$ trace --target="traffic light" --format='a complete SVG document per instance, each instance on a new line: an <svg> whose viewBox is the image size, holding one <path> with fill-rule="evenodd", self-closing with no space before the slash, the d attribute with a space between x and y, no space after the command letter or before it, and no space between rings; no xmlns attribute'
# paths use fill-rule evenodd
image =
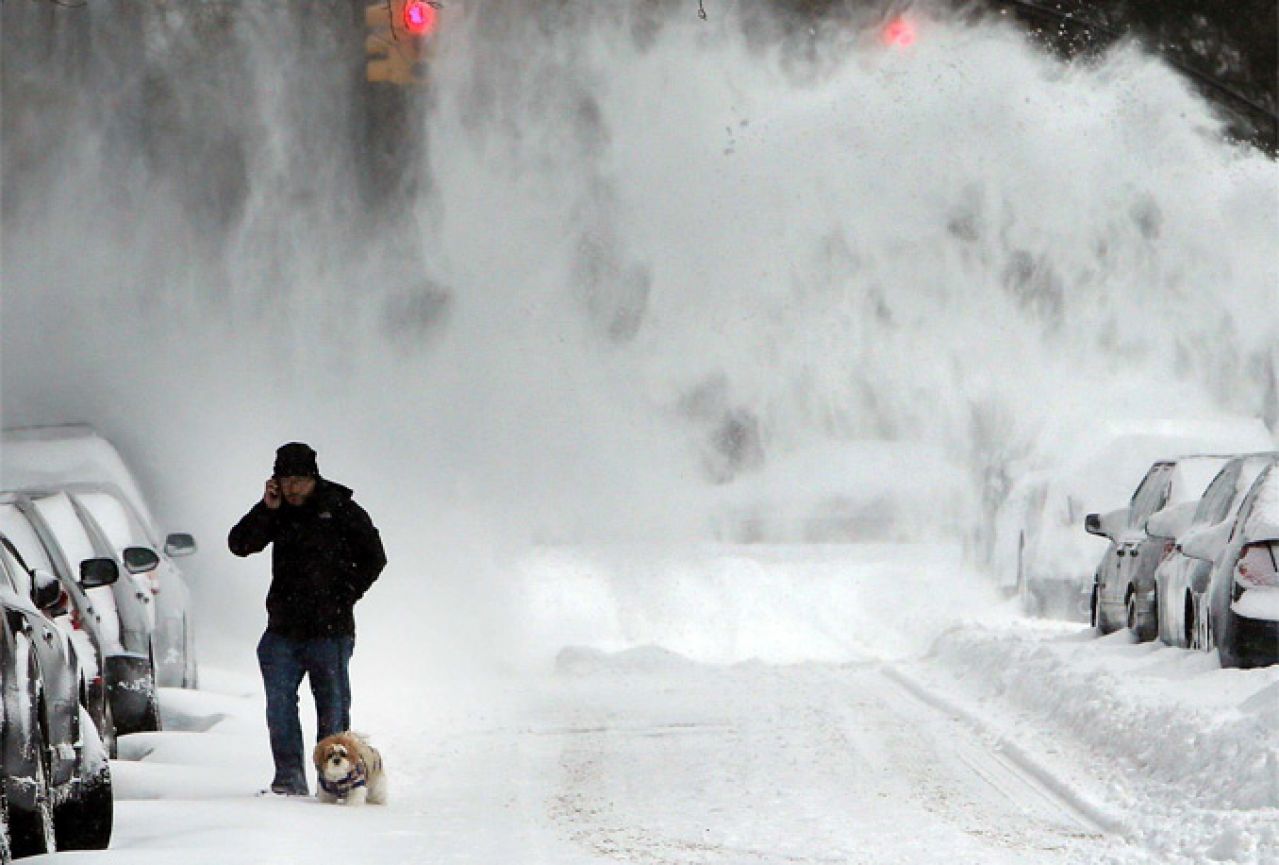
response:
<svg viewBox="0 0 1279 865"><path fill-rule="evenodd" d="M914 22L905 16L897 16L886 25L882 33L882 39L886 45L899 48L907 48L915 43L917 36Z"/></svg>
<svg viewBox="0 0 1279 865"><path fill-rule="evenodd" d="M370 82L384 82L399 85L409 85L419 81L418 69L426 57L429 41L436 29L438 22L438 6L426 0L379 0L365 7L366 41L366 80Z"/></svg>

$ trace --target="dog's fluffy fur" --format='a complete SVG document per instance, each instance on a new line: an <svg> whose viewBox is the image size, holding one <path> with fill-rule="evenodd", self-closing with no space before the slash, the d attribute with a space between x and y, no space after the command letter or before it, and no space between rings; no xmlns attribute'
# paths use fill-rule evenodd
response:
<svg viewBox="0 0 1279 865"><path fill-rule="evenodd" d="M373 804L386 804L386 777L380 753L372 746L362 734L349 731L324 738L315 746L313 760L320 783L316 796L323 802L357 805L367 802ZM340 786L363 772L365 785L352 787L342 797L324 788L324 782Z"/></svg>

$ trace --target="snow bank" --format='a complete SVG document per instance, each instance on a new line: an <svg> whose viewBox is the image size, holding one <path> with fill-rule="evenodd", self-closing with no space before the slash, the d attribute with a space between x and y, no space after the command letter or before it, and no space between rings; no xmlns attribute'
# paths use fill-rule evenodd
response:
<svg viewBox="0 0 1279 865"><path fill-rule="evenodd" d="M1131 644L1123 633L1095 640L1090 630L1063 630L1022 624L1000 627L964 626L939 636L930 656L990 705L989 714L1022 717L1033 727L1056 732L1064 747L1083 753L1090 772L1104 781L1108 800L1123 804L1141 841L1174 861L1279 862L1279 742L1273 733L1279 725L1279 668L1243 671L1221 669L1213 656L1151 644Z"/></svg>
<svg viewBox="0 0 1279 865"><path fill-rule="evenodd" d="M1080 642L1091 630L1046 639L1041 630L975 628L954 629L937 639L932 656L990 694L1001 694L1019 705L1032 707L1063 730L1107 757L1166 783L1200 807L1235 809L1279 808L1279 743L1273 736L1274 722L1279 721L1279 699L1267 707L1254 700L1263 693L1279 694L1279 668L1245 671L1220 669L1213 656L1149 644L1131 646L1123 636Z"/></svg>

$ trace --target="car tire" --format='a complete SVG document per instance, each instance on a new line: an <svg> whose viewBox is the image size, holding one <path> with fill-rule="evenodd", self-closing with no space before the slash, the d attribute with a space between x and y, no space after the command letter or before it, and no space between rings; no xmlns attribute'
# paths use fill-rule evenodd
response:
<svg viewBox="0 0 1279 865"><path fill-rule="evenodd" d="M58 850L74 850L107 849L111 837L113 826L113 794L109 772L104 769L74 798L68 800L58 808L55 823Z"/></svg>
<svg viewBox="0 0 1279 865"><path fill-rule="evenodd" d="M87 712L81 712L81 720L83 743L81 754L82 761L99 757L87 770L75 779L73 793L55 809L55 828L58 850L107 849L113 828L113 792L109 766L105 758L105 746L98 737Z"/></svg>
<svg viewBox="0 0 1279 865"><path fill-rule="evenodd" d="M1199 638L1200 640L1197 608L1192 594L1188 591L1185 596L1183 615L1183 635L1186 647L1193 650L1198 649Z"/></svg>
<svg viewBox="0 0 1279 865"><path fill-rule="evenodd" d="M1126 626L1138 642L1149 642L1157 636L1157 627L1151 620L1152 616L1143 614L1137 602L1137 593L1134 587L1130 587L1128 591L1125 605L1126 613Z"/></svg>
<svg viewBox="0 0 1279 865"><path fill-rule="evenodd" d="M52 800L49 784L48 756L43 727L37 720L33 725L33 736L31 744L36 756L32 777L36 787L36 805L33 810L11 809L10 820L11 848L15 858L51 853L56 851L56 838Z"/></svg>
<svg viewBox="0 0 1279 865"><path fill-rule="evenodd" d="M158 669L155 662L154 645L150 645L148 651L151 673L151 689L148 696L148 700L143 720L143 730L149 732L160 732L162 728L159 697Z"/></svg>
<svg viewBox="0 0 1279 865"><path fill-rule="evenodd" d="M1215 631L1214 638L1221 666L1225 668L1236 668L1243 667L1245 660L1239 649L1235 624L1233 620L1234 614L1231 610L1227 609L1219 622L1214 618L1211 624Z"/></svg>
<svg viewBox="0 0 1279 865"><path fill-rule="evenodd" d="M118 759L118 739L113 712L109 699L104 699L103 728L100 732L103 742L110 759Z"/></svg>
<svg viewBox="0 0 1279 865"><path fill-rule="evenodd" d="M1091 592L1090 609L1090 617L1093 628L1101 634L1105 634L1103 619L1103 613L1101 607L1098 588L1095 584Z"/></svg>
<svg viewBox="0 0 1279 865"><path fill-rule="evenodd" d="M1 786L0 789L0 820L4 821L0 827L0 865L12 865L12 852L10 838L9 808Z"/></svg>
<svg viewBox="0 0 1279 865"><path fill-rule="evenodd" d="M102 695L101 718L94 726L110 759L115 759L118 755L118 741L110 701L104 691ZM93 717L87 693L87 689L82 680L80 700L81 704L86 710L86 715L90 723L93 723Z"/></svg>

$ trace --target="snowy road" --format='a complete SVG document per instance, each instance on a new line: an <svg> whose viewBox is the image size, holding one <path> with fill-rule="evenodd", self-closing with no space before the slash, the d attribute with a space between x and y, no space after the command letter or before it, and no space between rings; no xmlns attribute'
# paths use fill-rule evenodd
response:
<svg viewBox="0 0 1279 865"><path fill-rule="evenodd" d="M393 806L354 813L315 803L252 797L264 764L254 700L169 692L170 704L187 704L192 714L172 718L174 727L202 727L201 710L223 715L208 732L170 732L130 738L124 755L144 760L115 763L122 797L114 851L83 858L107 862L171 862L180 849L185 861L248 862L331 861L390 862L937 862L1097 861L1116 845L1089 818L980 738L972 728L917 696L878 664L704 667L653 648L608 658L590 653L565 653L560 676L525 694L527 717L412 745L413 732L401 728L386 744L395 770Z"/></svg>
<svg viewBox="0 0 1279 865"><path fill-rule="evenodd" d="M564 830L583 848L629 862L952 862L1097 861L1113 844L1092 820L987 743L962 720L925 701L877 663L779 668L749 664L727 669L679 669L618 677L607 667L580 683L570 704L575 727L546 731L560 737L562 784L554 813ZM599 675L612 681L601 689Z"/></svg>
<svg viewBox="0 0 1279 865"><path fill-rule="evenodd" d="M252 797L266 765L254 699L168 692L169 703L187 706L169 726L212 729L130 737L124 755L145 760L116 762L121 801L114 852L85 856L89 861L142 863L183 862L254 863L323 862L394 863L485 862L803 863L980 863L1125 861L1122 842L1102 831L1089 814L1045 785L966 722L926 700L880 664L708 667L656 649L641 649L614 656L572 651L561 657L561 674L520 695L522 717L419 742L403 725L384 741L395 774L393 805L354 813L305 801Z"/></svg>

